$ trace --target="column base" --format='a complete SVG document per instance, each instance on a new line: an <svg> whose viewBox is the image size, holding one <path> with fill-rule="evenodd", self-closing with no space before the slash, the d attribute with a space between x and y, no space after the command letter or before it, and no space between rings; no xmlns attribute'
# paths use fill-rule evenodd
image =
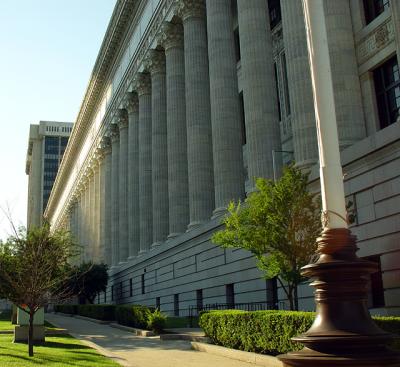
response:
<svg viewBox="0 0 400 367"><path fill-rule="evenodd" d="M186 232L188 232L194 229L199 227L205 223L205 221L194 221L190 223L187 228Z"/></svg>
<svg viewBox="0 0 400 367"><path fill-rule="evenodd" d="M127 262L125 259L125 261L121 261L118 263L118 267L122 266L128 263Z"/></svg>
<svg viewBox="0 0 400 367"><path fill-rule="evenodd" d="M131 256L129 257L128 257L127 261L129 262L133 261L138 257L136 256Z"/></svg>
<svg viewBox="0 0 400 367"><path fill-rule="evenodd" d="M147 250L140 250L137 256L137 257L141 257L148 252L147 251Z"/></svg>
<svg viewBox="0 0 400 367"><path fill-rule="evenodd" d="M170 240L180 236L181 235L183 234L181 233L175 232L177 233L172 233L167 236L167 240Z"/></svg>
<svg viewBox="0 0 400 367"><path fill-rule="evenodd" d="M217 207L213 212L213 214L211 218L212 220L223 216L227 214L227 207Z"/></svg>
<svg viewBox="0 0 400 367"><path fill-rule="evenodd" d="M159 248L162 244L162 242L158 241L156 242L155 242L152 244L150 249L151 251L156 249Z"/></svg>
<svg viewBox="0 0 400 367"><path fill-rule="evenodd" d="M291 352L277 357L287 366L300 367L329 367L333 366L352 367L363 367L400 366L400 354L386 348L386 344L392 339L392 335L385 332L377 327L373 322L366 306L368 275L376 271L376 264L357 258L356 237L352 235L348 229L342 228L333 229L325 228L317 242L319 258L317 262L306 266L302 268L302 275L316 279L311 285L315 287L316 319L310 329L301 335L291 339L302 344L306 347L298 352Z"/></svg>

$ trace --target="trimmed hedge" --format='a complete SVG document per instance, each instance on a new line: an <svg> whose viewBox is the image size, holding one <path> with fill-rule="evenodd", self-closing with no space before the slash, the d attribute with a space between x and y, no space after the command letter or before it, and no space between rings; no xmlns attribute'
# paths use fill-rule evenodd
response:
<svg viewBox="0 0 400 367"><path fill-rule="evenodd" d="M199 325L203 328L206 334L215 344L230 348L259 353L274 355L302 349L302 344L291 342L291 338L308 330L315 318L315 313L309 312L276 311L272 310L268 311L258 311L250 312L235 310L229 310L227 311L215 311L205 312L200 315ZM400 334L400 318L392 317L380 317L374 319L383 330L396 334ZM392 346L398 348L400 344L398 340Z"/></svg>
<svg viewBox="0 0 400 367"><path fill-rule="evenodd" d="M79 315L99 320L106 321L111 321L115 320L115 308L117 308L113 305L98 305L87 304L83 305L77 305L77 311Z"/></svg>
<svg viewBox="0 0 400 367"><path fill-rule="evenodd" d="M143 329L147 329L147 324L149 315L153 310L146 306L138 305L125 305L116 307L115 316L116 320L119 324L136 328Z"/></svg>
<svg viewBox="0 0 400 367"><path fill-rule="evenodd" d="M54 311L57 312L74 315L77 314L77 305L67 304L63 304L61 305L55 305L54 307Z"/></svg>

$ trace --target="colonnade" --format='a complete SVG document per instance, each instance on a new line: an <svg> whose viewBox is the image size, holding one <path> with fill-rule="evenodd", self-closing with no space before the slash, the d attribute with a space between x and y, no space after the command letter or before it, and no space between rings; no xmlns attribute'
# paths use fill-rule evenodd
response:
<svg viewBox="0 0 400 367"><path fill-rule="evenodd" d="M130 92L126 94L96 152L93 168L80 182L71 211L70 225L79 242L85 247L84 257L106 262L113 267L142 255L186 231L190 230L223 213L231 200L244 198L245 192L245 176L243 158L237 67L230 0L180 0L172 22L164 22L157 37L157 48L148 51L140 71L133 75ZM248 177L253 186L255 177L273 177L272 150L279 150L281 145L276 85L273 65L272 38L265 0L237 0L241 61L241 70L247 142ZM283 31L290 83L290 96L295 156L300 165L316 163L317 153L312 95L301 1L282 0ZM345 100L337 88L338 107L343 111L343 125L352 115L345 111L361 106L359 91L354 87ZM352 127L343 130L343 141L348 142L363 137L362 122L352 121ZM344 64L353 65L353 55L349 52ZM330 24L335 29L334 16ZM350 14L339 15L350 19ZM352 68L348 73L357 74Z"/></svg>

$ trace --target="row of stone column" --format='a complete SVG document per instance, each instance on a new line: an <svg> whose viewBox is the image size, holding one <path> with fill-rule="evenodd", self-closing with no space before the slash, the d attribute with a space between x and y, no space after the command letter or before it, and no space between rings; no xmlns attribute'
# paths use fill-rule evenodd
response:
<svg viewBox="0 0 400 367"><path fill-rule="evenodd" d="M177 13L183 24L165 22L158 38L159 49L150 50L143 66L145 72L136 74L133 84L133 92L128 93L110 128L111 145L105 150L97 181L81 194L74 226L84 244L89 242L87 229L102 223L97 242L107 262L115 266L159 246L164 241L198 225L223 212L230 200L242 198L244 194L244 174L236 60L230 0L181 0L178 5ZM237 0L241 57L241 68L246 126L249 180L259 177L273 178L271 150L279 150L281 146L273 65L272 40L265 0ZM301 0L281 0L282 18L288 74L295 158L299 166L308 166L317 160L317 149L311 85ZM363 137L365 133L362 115L359 82L354 82L356 75L356 61L351 38L342 32L351 30L351 20L348 5L345 0L339 0L340 5L328 4L327 14L330 38L337 75L334 84L339 130L343 147ZM88 210L99 210L100 216L87 225ZM340 39L349 51L336 56ZM90 195L92 187L101 193L98 201Z"/></svg>

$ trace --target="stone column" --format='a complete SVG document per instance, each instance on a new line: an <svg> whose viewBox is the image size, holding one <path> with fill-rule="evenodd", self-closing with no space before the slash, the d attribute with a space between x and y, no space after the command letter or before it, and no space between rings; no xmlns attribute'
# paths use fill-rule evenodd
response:
<svg viewBox="0 0 400 367"><path fill-rule="evenodd" d="M100 142L99 146L97 150L98 168L98 220L98 261L101 263L106 263L105 258L105 233L106 229L105 214L105 183L106 179L105 172L105 152L106 148L105 141L105 137L103 137Z"/></svg>
<svg viewBox="0 0 400 367"><path fill-rule="evenodd" d="M289 95L291 110L291 121L293 136L293 142L296 165L306 168L309 167L318 161L318 151L316 127L313 99L311 77L307 51L307 44L302 1L300 0L281 0L282 26L285 49L287 71L289 87Z"/></svg>
<svg viewBox="0 0 400 367"><path fill-rule="evenodd" d="M281 150L280 133L276 84L273 65L272 43L268 10L265 0L237 0L241 58L241 66L243 81L243 92L246 123L246 129L248 160L248 175L253 187L255 177L273 178L272 150Z"/></svg>
<svg viewBox="0 0 400 367"><path fill-rule="evenodd" d="M139 104L139 200L140 222L140 247L139 256L149 250L153 237L152 222L153 220L152 209L152 135L151 86L150 75L143 73L139 73L135 81L136 89L138 94Z"/></svg>
<svg viewBox="0 0 400 367"><path fill-rule="evenodd" d="M126 109L119 109L117 116L117 121L119 128L119 142L120 146L119 157L119 187L118 191L119 201L119 263L127 262L128 256L128 235L129 231L128 212L128 115Z"/></svg>
<svg viewBox="0 0 400 367"><path fill-rule="evenodd" d="M396 45L397 55L398 64L400 65L400 2L397 0L390 0L390 7L392 15L392 20L395 32L394 31L396 41Z"/></svg>
<svg viewBox="0 0 400 367"><path fill-rule="evenodd" d="M165 241L168 234L169 227L168 208L168 167L167 144L167 122L166 99L166 81L165 56L163 51L150 50L146 63L146 68L150 71L151 79L152 103L151 109L152 113L152 191L153 213L153 241L152 248L160 245Z"/></svg>
<svg viewBox="0 0 400 367"><path fill-rule="evenodd" d="M185 231L189 222L189 204L187 156L186 110L185 95L185 65L183 35L183 27L179 24L174 24L166 22L163 26L159 37L159 41L165 49L166 63L167 115L168 165L168 186L169 208L169 233L168 238L172 238L177 236Z"/></svg>
<svg viewBox="0 0 400 367"><path fill-rule="evenodd" d="M112 162L111 145L111 141L109 137L105 136L102 140L102 146L104 150L104 177L101 179L105 181L104 182L102 193L101 217L102 217L101 221L102 225L101 229L101 233L104 239L104 259L106 264L110 266L112 265L112 195Z"/></svg>
<svg viewBox="0 0 400 367"><path fill-rule="evenodd" d="M139 141L138 137L139 131L139 109L138 98L135 93L128 93L126 97L124 106L128 113L129 124L128 133L128 159L129 163L128 170L128 204L129 236L129 259L133 259L137 256L140 249L140 236L139 223L140 219L139 212Z"/></svg>
<svg viewBox="0 0 400 367"><path fill-rule="evenodd" d="M205 11L205 5L203 0L181 0L178 4L178 12L182 18L184 30L185 70L186 110L187 132L188 166L190 219L189 229L199 225L210 218L214 207L214 187L211 126L210 93L207 42Z"/></svg>
<svg viewBox="0 0 400 367"><path fill-rule="evenodd" d="M120 149L119 140L119 132L118 125L113 123L111 126L111 142L112 146L111 159L111 237L111 250L112 266L115 267L118 265L119 259L119 153Z"/></svg>
<svg viewBox="0 0 400 367"><path fill-rule="evenodd" d="M100 198L100 159L97 153L96 155L93 170L94 173L93 178L94 197L93 202L93 238L94 242L93 261L96 263L100 263L100 222L99 224L100 217L100 202L99 204Z"/></svg>
<svg viewBox="0 0 400 367"><path fill-rule="evenodd" d="M332 70L335 105L339 136L339 143L341 149L351 145L366 136L366 131L362 104L362 100L358 68L355 51L354 39L349 2L348 0L338 0L336 1L324 1L324 7L326 18L326 23L331 64Z"/></svg>
<svg viewBox="0 0 400 367"><path fill-rule="evenodd" d="M81 182L77 188L78 192L78 196L77 221L77 242L80 247L80 254L79 261L81 262L83 261L83 257L82 236L82 223L83 219L82 212L82 191Z"/></svg>
<svg viewBox="0 0 400 367"><path fill-rule="evenodd" d="M88 237L89 226L88 217L89 219L88 212L89 195L88 188L89 180L87 176L85 175L84 179L83 198L82 202L83 206L82 211L82 220L83 224L82 229L82 242L84 258L84 261L87 262L89 261L89 245L88 241L89 235Z"/></svg>
<svg viewBox="0 0 400 367"><path fill-rule="evenodd" d="M208 44L210 88L211 113L214 171L215 199L215 215L222 214L226 211L227 206L232 199L244 198L244 170L242 146L242 138L236 60L231 6L231 0L207 0L207 22Z"/></svg>
<svg viewBox="0 0 400 367"><path fill-rule="evenodd" d="M95 226L95 214L94 210L95 202L95 168L92 162L90 169L89 188L89 202L88 207L89 237L89 261L94 262L95 256L96 247Z"/></svg>

